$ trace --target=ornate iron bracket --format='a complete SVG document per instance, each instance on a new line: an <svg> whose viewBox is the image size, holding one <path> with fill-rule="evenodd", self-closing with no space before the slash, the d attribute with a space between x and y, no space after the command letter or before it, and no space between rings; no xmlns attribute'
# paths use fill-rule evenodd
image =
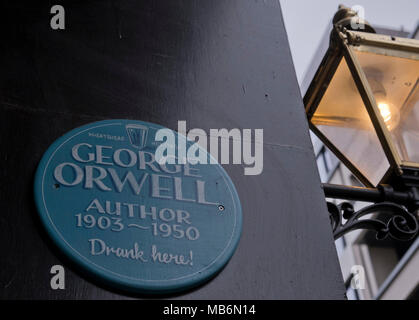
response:
<svg viewBox="0 0 419 320"><path fill-rule="evenodd" d="M414 239L417 235L419 229L417 219L414 215L410 213L402 206L392 203L386 202L374 204L366 207L356 212L350 203L344 202L338 205L329 202L327 203L335 240L350 232L359 229L364 229L375 230L377 239L381 240L389 236L397 240L407 241ZM380 219L359 219L364 216L373 213L379 213L387 218L384 221ZM345 223L342 222L345 218Z"/></svg>
<svg viewBox="0 0 419 320"><path fill-rule="evenodd" d="M323 185L326 196L341 199L377 202L358 211L355 211L353 205L347 202L344 202L338 205L330 202L327 203L335 240L349 232L360 229L376 230L376 237L380 240L390 237L397 240L406 241L414 239L418 234L419 229L418 218L418 210L416 205L411 205L417 201L411 194L395 193L387 187L382 187L378 189L357 188L349 187L328 185ZM380 215L376 218L363 218L364 216L376 213ZM406 205L396 204L396 202L406 202ZM414 213L408 212L407 205Z"/></svg>

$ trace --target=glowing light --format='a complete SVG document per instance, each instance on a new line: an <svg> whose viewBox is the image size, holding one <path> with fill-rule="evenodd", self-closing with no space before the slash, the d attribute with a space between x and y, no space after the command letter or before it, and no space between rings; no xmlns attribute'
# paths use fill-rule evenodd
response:
<svg viewBox="0 0 419 320"><path fill-rule="evenodd" d="M386 125L388 130L393 130L398 124L400 119L400 115L398 109L397 109L391 104L384 102L379 102L378 105L379 110L382 117Z"/></svg>
<svg viewBox="0 0 419 320"><path fill-rule="evenodd" d="M380 110L381 115L386 123L390 121L392 116L389 105L385 103L380 103L379 102L378 107Z"/></svg>

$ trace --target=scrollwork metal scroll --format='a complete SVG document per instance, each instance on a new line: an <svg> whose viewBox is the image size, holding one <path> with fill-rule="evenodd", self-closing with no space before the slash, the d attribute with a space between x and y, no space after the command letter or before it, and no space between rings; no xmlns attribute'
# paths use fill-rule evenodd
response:
<svg viewBox="0 0 419 320"><path fill-rule="evenodd" d="M406 210L403 206L387 202L377 203L366 207L356 212L350 203L344 202L338 205L330 202L327 203L335 240L350 232L359 229L375 230L377 239L382 240L389 236L394 239L399 240L406 241L414 239L417 235L419 229L417 217L413 214ZM365 216L374 213L380 213L380 219L376 218L360 219ZM343 222L344 218L347 221Z"/></svg>

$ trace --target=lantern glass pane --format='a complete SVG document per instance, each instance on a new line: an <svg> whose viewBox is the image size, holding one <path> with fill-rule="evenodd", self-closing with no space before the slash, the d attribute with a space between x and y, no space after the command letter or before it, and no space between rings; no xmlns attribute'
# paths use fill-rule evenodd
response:
<svg viewBox="0 0 419 320"><path fill-rule="evenodd" d="M403 110L399 126L392 131L392 137L403 161L412 162L419 164L419 82L417 82L405 105L405 110Z"/></svg>
<svg viewBox="0 0 419 320"><path fill-rule="evenodd" d="M346 59L342 59L326 91L313 116L311 121L317 128L373 185L378 185L390 166L377 136L370 118L345 60Z"/></svg>
<svg viewBox="0 0 419 320"><path fill-rule="evenodd" d="M406 57L402 57L396 56L396 51L386 51L381 54L369 52L356 51L357 56L374 94L377 106L389 132L391 133L391 137L402 161L415 162L419 163L419 60L410 59Z"/></svg>

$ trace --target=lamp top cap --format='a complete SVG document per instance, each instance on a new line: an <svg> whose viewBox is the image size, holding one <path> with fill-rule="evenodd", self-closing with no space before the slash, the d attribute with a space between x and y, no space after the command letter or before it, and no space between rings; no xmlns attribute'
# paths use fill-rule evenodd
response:
<svg viewBox="0 0 419 320"><path fill-rule="evenodd" d="M338 10L335 14L333 18L333 25L338 27L345 28L348 30L360 31L372 33L376 33L373 27L365 20L361 17L359 17L357 12L351 8L345 6L341 4L338 8ZM358 29L361 24L364 27L360 30ZM358 28L354 28L355 25Z"/></svg>

